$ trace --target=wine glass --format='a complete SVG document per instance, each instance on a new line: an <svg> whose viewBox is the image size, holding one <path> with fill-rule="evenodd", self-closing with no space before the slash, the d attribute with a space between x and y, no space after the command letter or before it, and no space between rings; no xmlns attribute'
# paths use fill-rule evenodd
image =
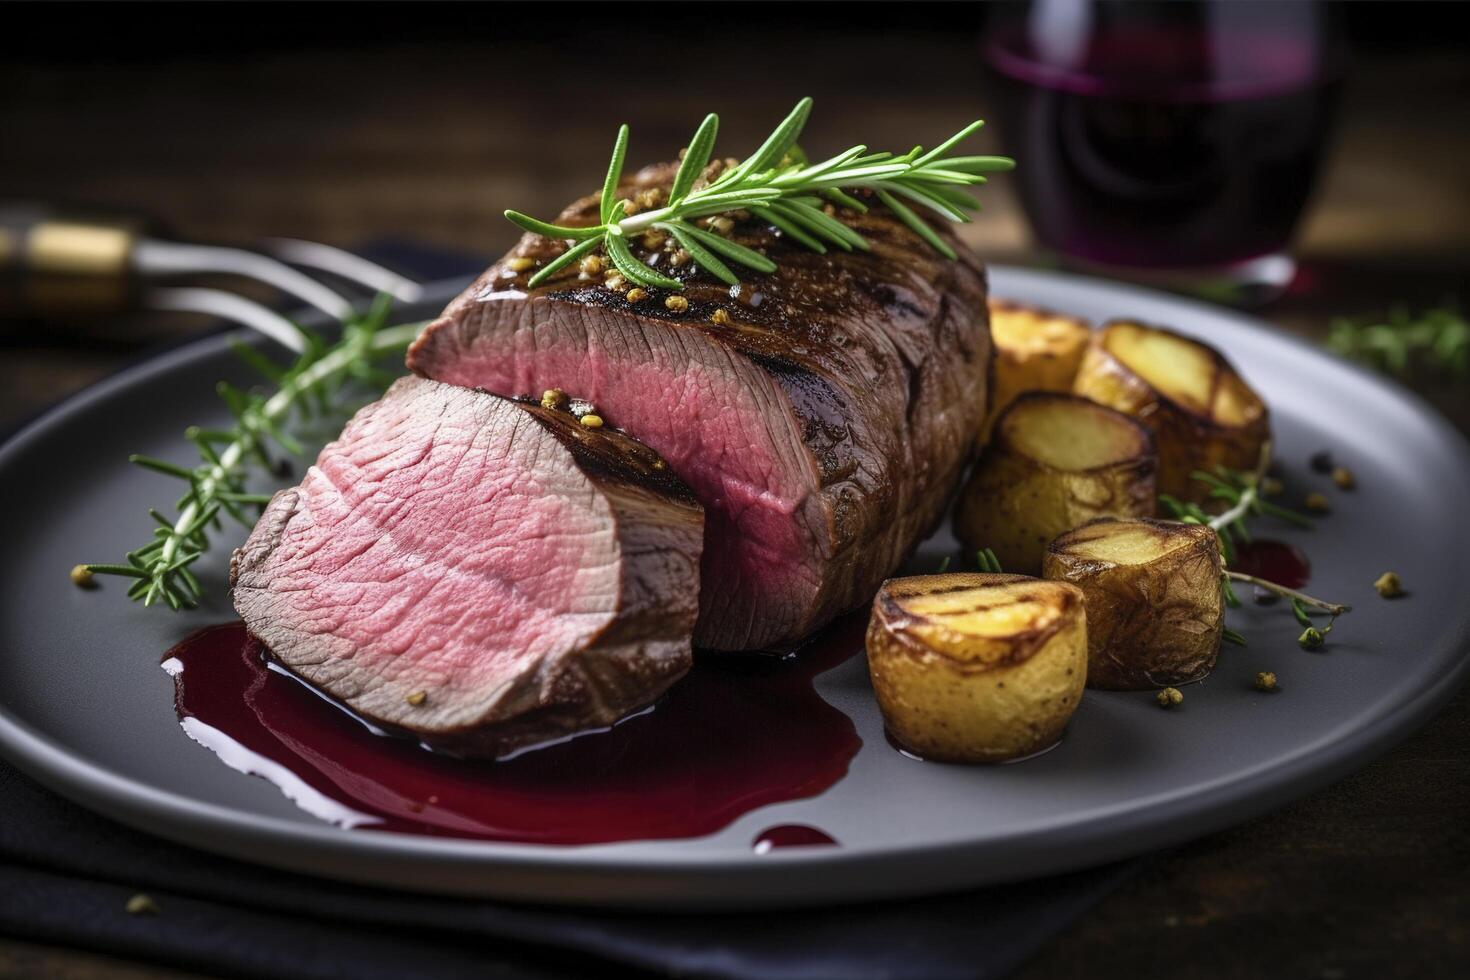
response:
<svg viewBox="0 0 1470 980"><path fill-rule="evenodd" d="M1069 265L1223 299L1263 302L1288 286L1296 269L1288 248L1311 192L1329 134L1343 64L1337 31L1326 5L1310 2L1038 0L998 11L984 41L985 60L1004 95L1000 115L1008 149L1018 162L1017 181L1024 207L1039 243Z"/></svg>

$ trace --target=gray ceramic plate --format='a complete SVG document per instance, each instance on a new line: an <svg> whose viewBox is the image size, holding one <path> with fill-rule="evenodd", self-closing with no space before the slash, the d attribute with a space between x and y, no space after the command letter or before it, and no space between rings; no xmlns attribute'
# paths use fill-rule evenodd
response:
<svg viewBox="0 0 1470 980"><path fill-rule="evenodd" d="M1312 590L1356 605L1325 653L1304 653L1293 641L1299 629L1281 607L1233 612L1230 621L1250 637L1248 649L1227 647L1213 676L1189 688L1183 708L1165 713L1147 693L1088 693L1059 749L1023 764L981 769L911 762L886 744L861 656L819 678L818 691L853 718L864 745L846 778L817 798L762 808L705 838L577 847L522 846L336 829L300 812L271 785L228 769L179 730L159 654L192 628L231 617L225 601L183 616L129 604L115 579L93 594L70 586L66 572L78 560L111 560L150 533L145 511L174 492L168 481L124 463L130 451L186 460L179 430L220 418L213 381L240 374L220 336L179 348L95 386L35 422L0 448L8 559L0 571L0 746L13 762L61 793L125 823L208 850L298 871L387 886L559 903L658 906L774 906L921 893L1041 875L1150 851L1242 821L1339 778L1407 734L1448 699L1465 676L1470 607L1462 600L1470 572L1470 536L1459 510L1470 467L1466 443L1413 396L1243 316L1141 290L1049 273L996 269L994 293L1100 320L1125 314L1199 335L1226 351L1270 402L1291 495L1325 482L1305 465L1311 452L1328 447L1358 474L1360 490L1333 494L1336 512L1308 533L1272 527L1271 534L1301 543L1316 566ZM754 853L749 845L759 830L777 823L813 823L840 840L842 846ZM1389 567L1400 572L1412 595L1390 603L1375 596L1371 582ZM926 544L914 565L931 571L953 542L945 531ZM1264 668L1280 675L1281 692L1254 692L1251 678ZM220 585L222 547L206 577Z"/></svg>

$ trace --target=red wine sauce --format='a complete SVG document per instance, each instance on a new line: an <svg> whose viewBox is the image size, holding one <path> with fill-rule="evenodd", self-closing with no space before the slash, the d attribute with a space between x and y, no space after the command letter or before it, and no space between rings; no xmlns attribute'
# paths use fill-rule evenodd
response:
<svg viewBox="0 0 1470 980"><path fill-rule="evenodd" d="M757 854L763 854L778 848L820 846L829 846L837 844L836 840L826 833L818 829L807 825L789 824L774 826L762 831L751 844Z"/></svg>
<svg viewBox="0 0 1470 980"><path fill-rule="evenodd" d="M1232 570L1257 577L1291 589L1299 589L1306 585L1310 577L1310 562L1303 552L1296 546L1275 540L1257 539L1238 547L1235 558L1231 565Z"/></svg>
<svg viewBox="0 0 1470 980"><path fill-rule="evenodd" d="M529 843L566 845L703 836L760 806L818 795L842 778L862 743L850 719L815 693L813 678L862 650L863 623L854 617L788 657L700 654L694 669L654 706L611 727L496 762L463 761L427 751L411 740L378 732L269 662L264 651L239 622L202 629L168 652L163 665L176 679L176 710L187 733L234 768L264 777L305 810L344 827Z"/></svg>

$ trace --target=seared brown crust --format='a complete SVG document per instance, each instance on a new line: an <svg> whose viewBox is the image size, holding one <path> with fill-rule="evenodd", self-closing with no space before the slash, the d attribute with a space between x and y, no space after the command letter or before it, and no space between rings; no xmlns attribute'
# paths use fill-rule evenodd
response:
<svg viewBox="0 0 1470 980"><path fill-rule="evenodd" d="M602 486L617 483L636 490L640 489L689 507L699 506L688 486L671 471L657 453L620 430L606 425L595 428L584 425L570 412L521 401L520 406L571 452L581 470L597 479Z"/></svg>
<svg viewBox="0 0 1470 980"><path fill-rule="evenodd" d="M1101 517L1059 537L1049 548L1042 564L1045 578L1077 585L1085 596L1088 625L1088 687L1133 690L1161 687L1199 679L1213 670L1223 635L1223 597L1220 583L1223 567L1215 532L1208 527L1149 519L1135 519L1126 523L1187 542L1146 565L1124 565L1079 555L1070 550L1074 542L1124 521Z"/></svg>
<svg viewBox="0 0 1470 980"><path fill-rule="evenodd" d="M983 266L945 227L935 225L961 256L953 263L934 252L879 205L865 215L842 211L841 218L869 239L871 252L817 254L752 219L737 224L730 238L769 255L779 268L768 276L743 271L743 285L729 288L689 263L673 268L664 252L657 269L686 283L687 311L667 311L659 294L637 303L595 281L580 278L575 265L534 290L527 285L536 268L513 271L507 260L526 257L542 262L561 253L565 244L530 234L455 300L409 349L409 368L431 377L460 320L478 317L485 304L504 309L507 294L516 302L549 309L549 303L612 311L638 320L653 335L658 328L692 331L761 371L785 400L772 410L789 412L816 479L815 499L799 505L797 517L814 539L815 594L794 599L800 610L778 616L751 609L703 610L696 639L700 644L727 649L787 646L866 601L940 519L968 461L985 412L990 355ZM668 184L674 168L664 165L645 169L623 188L627 195ZM596 198L587 197L569 207L557 221L574 227L595 222Z"/></svg>

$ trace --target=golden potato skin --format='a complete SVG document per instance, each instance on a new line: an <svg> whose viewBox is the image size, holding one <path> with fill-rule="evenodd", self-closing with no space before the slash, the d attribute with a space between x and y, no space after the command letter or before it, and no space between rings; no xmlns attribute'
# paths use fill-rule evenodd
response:
<svg viewBox="0 0 1470 980"><path fill-rule="evenodd" d="M1073 395L1029 392L1019 397L1002 417L955 504L954 531L968 552L991 547L1004 570L1033 575L1039 574L1047 547L1057 536L1099 516L1143 517L1155 514L1157 458L1151 433L1133 418ZM1102 464L1071 467L1051 464L1028 452L1016 432L1031 412L1047 408L1081 415L1080 424L1126 429L1135 444Z"/></svg>
<svg viewBox="0 0 1470 980"><path fill-rule="evenodd" d="M1199 679L1213 670L1223 637L1224 602L1221 581L1223 564L1214 530L1204 526L1147 519L1126 521L1103 517L1059 537L1049 548L1042 568L1045 579L1077 585L1085 597L1088 626L1088 687L1105 689L1134 690L1159 688ZM1143 563L1127 563L1078 552L1086 548L1086 541L1121 530L1139 531L1157 537L1161 553Z"/></svg>
<svg viewBox="0 0 1470 980"><path fill-rule="evenodd" d="M992 297L988 303L994 354L990 410L981 440L987 441L997 419L1019 395L1029 391L1070 392L1092 332L1088 321L1047 310Z"/></svg>
<svg viewBox="0 0 1470 980"><path fill-rule="evenodd" d="M888 580L875 598L867 636L867 653L873 686L890 735L901 746L927 760L970 763L1000 762L1030 756L1056 743L1080 701L1086 678L1086 622L1082 594L1072 586L1013 575L965 573ZM904 606L905 598L918 594L974 589L989 590L1006 590L999 600L1044 604L1050 611L1047 617L1010 635L958 636L948 631L937 643L923 621Z"/></svg>
<svg viewBox="0 0 1470 980"><path fill-rule="evenodd" d="M1254 470L1270 433L1269 409L1222 355L1209 346L1166 329L1125 321L1111 321L1096 333L1084 355L1072 391L1137 418L1154 433L1159 460L1157 490L1212 510L1223 509L1221 502L1209 497L1209 486L1190 477L1195 470L1211 472L1219 466L1246 471ZM1200 386L1211 393L1209 406L1187 406L1161 392L1114 352L1115 338L1123 331L1144 331L1169 337L1198 350L1208 377L1199 379ZM1238 423L1221 421L1218 410L1223 399L1238 409L1241 419Z"/></svg>

